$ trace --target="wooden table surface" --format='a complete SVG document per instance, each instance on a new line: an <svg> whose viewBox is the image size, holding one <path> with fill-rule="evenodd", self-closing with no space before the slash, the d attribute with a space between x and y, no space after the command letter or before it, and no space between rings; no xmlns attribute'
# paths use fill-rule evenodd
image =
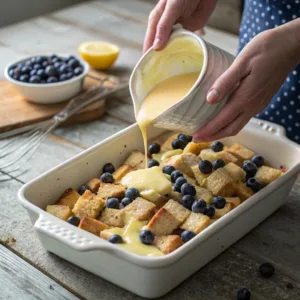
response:
<svg viewBox="0 0 300 300"><path fill-rule="evenodd" d="M1 197L0 204L0 299L26 300L31 299L102 299L141 299L136 296L44 250L41 245L33 229L27 214L17 201L17 191L25 182L133 123L134 121L133 110L129 97L107 100L106 114L100 119L89 123L58 129L46 140L31 162L32 166L30 172L0 184ZM162 299L197 299L201 300L236 299L236 290L242 287L247 287L252 291L253 299L276 300L287 299L300 300L300 189L298 184L294 188L286 204L260 225L237 243ZM121 48L121 54L111 74L129 74L140 56L148 15L153 5L141 0L111 0L89 2L62 10L46 16L40 17L0 29L0 73L3 74L4 67L8 62L22 56L39 52L66 52L76 54L78 43L88 40L104 40L118 44ZM208 27L205 39L235 54L238 41L237 37ZM273 263L276 268L276 275L270 279L262 279L257 272L259 264L266 261Z"/></svg>

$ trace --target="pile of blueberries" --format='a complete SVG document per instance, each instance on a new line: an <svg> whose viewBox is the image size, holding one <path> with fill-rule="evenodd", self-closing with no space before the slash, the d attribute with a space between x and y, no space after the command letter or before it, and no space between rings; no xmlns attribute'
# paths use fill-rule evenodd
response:
<svg viewBox="0 0 300 300"><path fill-rule="evenodd" d="M50 56L36 56L29 59L23 62L11 67L8 71L9 76L18 81L26 83L42 84L49 83L47 84L65 81L77 76L83 73L83 67L79 60L72 56L65 57L61 57L54 54Z"/></svg>

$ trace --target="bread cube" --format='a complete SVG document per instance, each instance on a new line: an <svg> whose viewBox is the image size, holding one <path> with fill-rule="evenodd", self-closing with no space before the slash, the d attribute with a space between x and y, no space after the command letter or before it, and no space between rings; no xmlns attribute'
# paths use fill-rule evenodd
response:
<svg viewBox="0 0 300 300"><path fill-rule="evenodd" d="M236 156L242 161L249 160L254 156L254 152L253 152L245 147L239 144L235 144L230 147L229 147L228 151Z"/></svg>
<svg viewBox="0 0 300 300"><path fill-rule="evenodd" d="M219 152L220 154L220 158L223 159L226 164L230 163L231 162L237 165L241 166L242 164L242 160L241 160L235 155L229 152L224 150L224 151Z"/></svg>
<svg viewBox="0 0 300 300"><path fill-rule="evenodd" d="M49 213L65 221L69 220L68 219L72 214L70 207L66 205L47 205L46 210Z"/></svg>
<svg viewBox="0 0 300 300"><path fill-rule="evenodd" d="M133 168L138 169L144 169L145 167L145 155L141 152L137 151L133 151L123 164L128 165Z"/></svg>
<svg viewBox="0 0 300 300"><path fill-rule="evenodd" d="M207 177L211 174L205 174L200 171L198 167L198 165L194 165L192 168L192 170L194 174L194 176L198 184L198 185L202 187L206 185Z"/></svg>
<svg viewBox="0 0 300 300"><path fill-rule="evenodd" d="M210 225L216 222L218 219L210 219L209 221L209 225Z"/></svg>
<svg viewBox="0 0 300 300"><path fill-rule="evenodd" d="M106 230L101 231L100 233L100 237L106 240L110 240L109 239L114 233L110 231L105 229Z"/></svg>
<svg viewBox="0 0 300 300"><path fill-rule="evenodd" d="M112 174L115 181L115 183L117 183L121 182L122 178L128 174L130 172L136 170L136 169L128 165L123 165L121 166Z"/></svg>
<svg viewBox="0 0 300 300"><path fill-rule="evenodd" d="M142 221L147 221L152 217L154 212L156 208L155 204L152 203L140 197L138 197L131 203L124 208L125 213L130 217L137 220Z"/></svg>
<svg viewBox="0 0 300 300"><path fill-rule="evenodd" d="M168 196L169 198L174 200L178 202L180 202L182 197L182 194L176 191L173 191L173 190L169 192Z"/></svg>
<svg viewBox="0 0 300 300"><path fill-rule="evenodd" d="M183 150L181 149L173 149L175 150L170 150L166 152L163 153L161 157L161 161L162 161L176 155L179 155L183 153ZM152 156L155 160L154 155L152 155Z"/></svg>
<svg viewBox="0 0 300 300"><path fill-rule="evenodd" d="M180 224L184 222L190 214L191 213L190 210L187 209L177 202L171 199L162 207L165 209L175 217L180 223Z"/></svg>
<svg viewBox="0 0 300 300"><path fill-rule="evenodd" d="M100 179L98 178L93 178L87 182L87 186L89 186L92 192L96 194L98 191L99 187L101 183Z"/></svg>
<svg viewBox="0 0 300 300"><path fill-rule="evenodd" d="M172 145L172 141L175 139L177 139L178 133L175 133L171 135L161 146L161 150L164 151L168 151L173 149Z"/></svg>
<svg viewBox="0 0 300 300"><path fill-rule="evenodd" d="M206 186L208 190L209 190L215 195L226 197L231 197L235 191L235 187L234 182L232 178L227 171L223 168L220 168L211 173L207 180Z"/></svg>
<svg viewBox="0 0 300 300"><path fill-rule="evenodd" d="M159 194L154 190L148 190L140 192L141 197L151 202L157 206L155 207L161 207L169 200L166 197L162 196Z"/></svg>
<svg viewBox="0 0 300 300"><path fill-rule="evenodd" d="M246 174L246 173L242 168L235 164L231 162L226 165L225 166L224 168L230 175L235 181L240 181L245 182Z"/></svg>
<svg viewBox="0 0 300 300"><path fill-rule="evenodd" d="M95 235L99 236L101 231L102 231L109 228L107 225L99 221L92 218L87 217L83 217L80 222L79 227L80 228L89 232Z"/></svg>
<svg viewBox="0 0 300 300"><path fill-rule="evenodd" d="M119 184L102 183L101 181L101 183L98 190L98 196L106 200L106 199L114 197L116 198L120 198L124 197L125 193L125 187Z"/></svg>
<svg viewBox="0 0 300 300"><path fill-rule="evenodd" d="M105 204L105 200L101 197L92 193L91 191L87 190L86 190L82 196L78 199L72 211L75 215L81 219L84 217L97 218L103 208L104 208Z"/></svg>
<svg viewBox="0 0 300 300"><path fill-rule="evenodd" d="M241 202L240 198L236 197L225 197L225 199L227 203L231 203L232 207L232 209L236 207L241 204Z"/></svg>
<svg viewBox="0 0 300 300"><path fill-rule="evenodd" d="M109 208L105 208L101 213L99 217L98 216L98 220L109 226L114 227L124 227L125 223L124 222L124 211L122 210L115 209Z"/></svg>
<svg viewBox="0 0 300 300"><path fill-rule="evenodd" d="M226 203L224 207L225 208L219 209L215 208L215 213L214 218L220 218L226 214L230 211L233 209L231 208L233 208L231 203Z"/></svg>
<svg viewBox="0 0 300 300"><path fill-rule="evenodd" d="M178 235L166 235L162 236L157 236L154 241L154 245L162 252L165 254L168 254L172 252L184 244L183 243L181 239Z"/></svg>
<svg viewBox="0 0 300 300"><path fill-rule="evenodd" d="M211 204L212 202L213 196L212 192L206 189L201 187L195 186L196 192L196 199L201 199L206 200L204 201L208 204Z"/></svg>
<svg viewBox="0 0 300 300"><path fill-rule="evenodd" d="M256 179L260 182L265 185L269 184L278 178L283 174L283 172L279 170L267 166L263 166L259 168L255 176Z"/></svg>
<svg viewBox="0 0 300 300"><path fill-rule="evenodd" d="M239 197L242 202L246 200L251 197L254 193L254 192L243 183L239 181L235 184L235 192L234 194L238 197Z"/></svg>
<svg viewBox="0 0 300 300"><path fill-rule="evenodd" d="M196 234L200 233L203 230L209 225L209 220L211 219L207 216L200 213L196 213L192 212L186 220L181 226L180 228L184 230L188 230L193 232Z"/></svg>
<svg viewBox="0 0 300 300"><path fill-rule="evenodd" d="M152 231L156 236L170 235L179 226L181 222L171 213L163 207L159 209L149 222L147 226L147 229Z"/></svg>
<svg viewBox="0 0 300 300"><path fill-rule="evenodd" d="M211 162L212 162L217 159L223 159L226 164L230 162L232 162L236 164L240 164L241 163L237 157L230 153L226 151L215 152L211 149L203 149L200 154L200 158L203 160L207 160Z"/></svg>
<svg viewBox="0 0 300 300"><path fill-rule="evenodd" d="M183 152L186 153L192 153L196 155L197 156L199 155L201 151L205 149L209 149L211 145L211 143L209 142L205 142L197 143L192 142L188 143Z"/></svg>
<svg viewBox="0 0 300 300"><path fill-rule="evenodd" d="M196 179L195 179L191 177L186 174L183 173L184 177L187 181L189 183L193 185L196 185L197 183Z"/></svg>
<svg viewBox="0 0 300 300"><path fill-rule="evenodd" d="M65 205L70 207L70 209L73 209L74 206L78 199L79 199L80 195L78 192L71 188L66 189L64 192L60 197L56 204L59 205Z"/></svg>

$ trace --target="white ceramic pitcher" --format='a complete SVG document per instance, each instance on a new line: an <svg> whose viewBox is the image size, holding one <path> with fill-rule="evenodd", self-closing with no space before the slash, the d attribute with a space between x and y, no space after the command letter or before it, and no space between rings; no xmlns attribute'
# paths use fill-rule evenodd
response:
<svg viewBox="0 0 300 300"><path fill-rule="evenodd" d="M131 96L134 106L135 115L136 117L144 99L147 95L157 84L166 79L173 76L185 73L194 72L200 72L197 80L194 85L185 97L177 103L162 113L153 120L152 125L156 127L177 131L192 135L216 115L221 110L227 100L225 98L219 104L209 104L206 100L207 93L216 79L230 66L234 59L232 55L225 51L205 41L195 33L179 28L173 30L173 32L165 49L161 51L155 51L151 48L144 54L137 64L132 73L129 84Z"/></svg>

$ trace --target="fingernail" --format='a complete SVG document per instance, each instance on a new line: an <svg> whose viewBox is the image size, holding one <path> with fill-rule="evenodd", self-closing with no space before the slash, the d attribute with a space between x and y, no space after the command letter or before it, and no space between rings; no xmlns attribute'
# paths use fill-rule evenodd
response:
<svg viewBox="0 0 300 300"><path fill-rule="evenodd" d="M207 102L211 104L215 103L219 100L219 96L220 96L218 91L214 89L212 89L208 92L207 97Z"/></svg>
<svg viewBox="0 0 300 300"><path fill-rule="evenodd" d="M153 49L155 50L159 49L159 48L161 44L161 40L158 38L156 38L153 45Z"/></svg>

